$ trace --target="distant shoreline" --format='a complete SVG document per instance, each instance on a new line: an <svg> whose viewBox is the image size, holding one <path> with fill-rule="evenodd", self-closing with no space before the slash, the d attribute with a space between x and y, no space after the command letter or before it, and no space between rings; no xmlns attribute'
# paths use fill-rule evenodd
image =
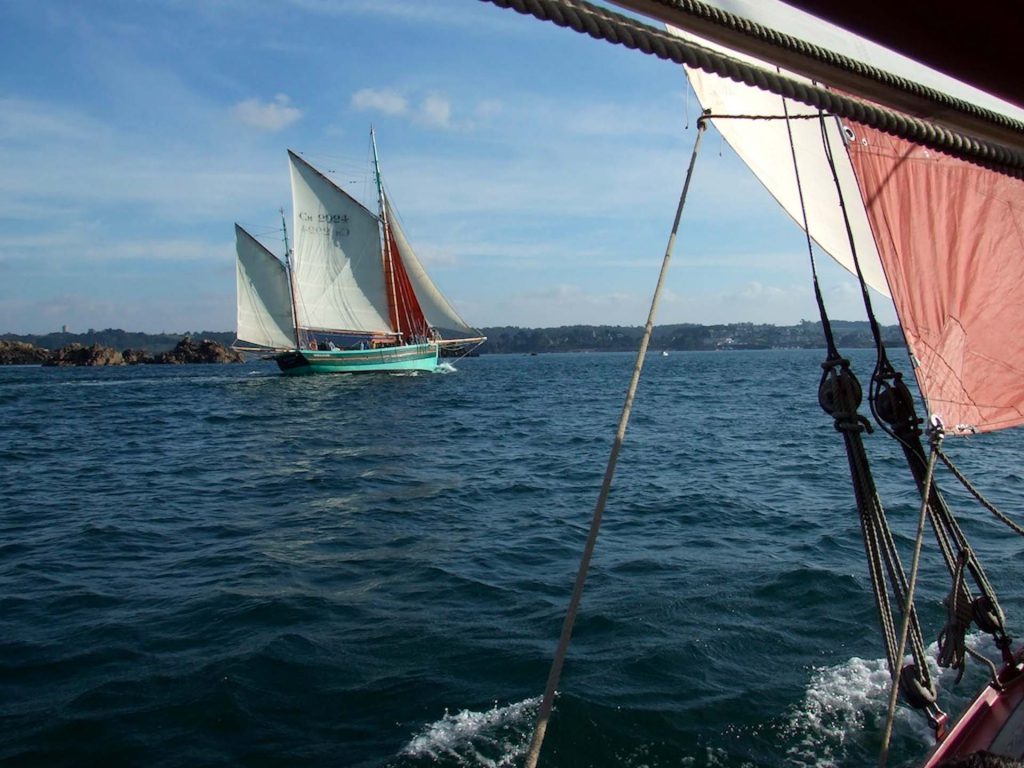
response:
<svg viewBox="0 0 1024 768"><path fill-rule="evenodd" d="M768 324L740 323L711 325L691 324L672 324L655 326L650 348L660 351L691 351L725 349L823 348L825 344L820 322L804 321L796 325L780 326ZM524 328L513 325L478 329L489 339L477 350L482 354L564 352L632 351L637 349L644 328L640 326L573 325L547 328ZM73 345L90 346L97 345L116 350L132 350L155 356L173 350L184 337L208 340L229 349L236 339L232 331L201 331L183 334L152 334L115 329L89 330L83 333L62 331L45 334L0 334L0 341L23 343L50 351ZM831 327L839 349L874 348L874 339L868 321L831 321ZM897 348L906 346L898 325L881 326L882 338L887 347Z"/></svg>

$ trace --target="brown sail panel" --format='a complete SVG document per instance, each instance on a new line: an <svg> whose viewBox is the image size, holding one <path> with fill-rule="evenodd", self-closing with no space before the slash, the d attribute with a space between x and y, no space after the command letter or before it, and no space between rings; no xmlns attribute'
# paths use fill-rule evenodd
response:
<svg viewBox="0 0 1024 768"><path fill-rule="evenodd" d="M916 375L931 414L940 417L947 431L954 434L997 430L1024 424L1024 265L1024 182L851 122L853 137L847 146L877 247L916 368Z"/></svg>

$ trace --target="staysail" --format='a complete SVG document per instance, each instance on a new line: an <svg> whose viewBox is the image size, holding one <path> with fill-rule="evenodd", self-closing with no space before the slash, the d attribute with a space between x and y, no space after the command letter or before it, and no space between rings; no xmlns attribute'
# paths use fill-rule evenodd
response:
<svg viewBox="0 0 1024 768"><path fill-rule="evenodd" d="M385 334L393 332L381 259L381 248L378 219L375 215L296 154L289 151L292 187L295 242L292 263L297 323L302 329Z"/></svg>
<svg viewBox="0 0 1024 768"><path fill-rule="evenodd" d="M476 331L464 321L432 281L409 243L387 198L385 197L387 216L397 250L426 322L431 328L459 331L475 335Z"/></svg>
<svg viewBox="0 0 1024 768"><path fill-rule="evenodd" d="M1024 342L1016 332L1024 322L1024 182L857 125L828 118L825 122L858 257L867 284L893 297L929 414L940 417L950 434L986 431L1024 424ZM970 94L972 89L781 4L733 0L729 11L818 44L826 40L831 51L844 46L856 57L957 96ZM852 267L852 256L825 152L821 124L815 120L796 119L790 122L812 238L846 268ZM788 212L800 222L797 186L785 122L726 118L714 125ZM686 72L703 107L715 115L782 115L782 99L731 80L695 70ZM989 98L983 104L1015 120L1024 120L1024 111ZM789 115L808 114L809 109L787 101ZM731 56L776 71L775 67L730 52ZM700 38L669 28L675 34L693 41ZM707 48L724 50L708 41L699 40Z"/></svg>
<svg viewBox="0 0 1024 768"><path fill-rule="evenodd" d="M286 268L276 257L243 228L235 224L236 237L237 339L265 348L282 350L294 347L293 322Z"/></svg>

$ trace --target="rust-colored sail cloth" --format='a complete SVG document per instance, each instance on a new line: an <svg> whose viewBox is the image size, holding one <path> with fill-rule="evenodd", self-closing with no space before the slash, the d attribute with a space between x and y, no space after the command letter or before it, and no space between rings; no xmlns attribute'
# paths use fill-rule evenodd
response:
<svg viewBox="0 0 1024 768"><path fill-rule="evenodd" d="M429 335L429 328L401 257L396 239L390 227L386 227L389 249L389 257L386 268L388 284L392 286L392 293L388 296L390 316L393 328L404 335L406 343L412 343L413 339L424 340Z"/></svg>
<svg viewBox="0 0 1024 768"><path fill-rule="evenodd" d="M850 123L854 136L848 148L883 266L916 368L916 375L931 415L939 416L948 434L962 434L1007 428L1024 424L1024 181L1008 177L896 138L867 127Z"/></svg>

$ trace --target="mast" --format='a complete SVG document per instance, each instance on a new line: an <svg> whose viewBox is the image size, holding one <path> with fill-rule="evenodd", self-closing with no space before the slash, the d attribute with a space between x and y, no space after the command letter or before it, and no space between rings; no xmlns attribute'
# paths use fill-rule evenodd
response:
<svg viewBox="0 0 1024 768"><path fill-rule="evenodd" d="M283 207L279 209L282 220L282 225L284 236L285 265L288 278L288 282L292 315L292 320L296 349L300 349L299 332L297 318L297 312L295 298L294 284L288 240L286 221L284 215Z"/></svg>
<svg viewBox="0 0 1024 768"><path fill-rule="evenodd" d="M390 233L387 216L375 137L375 130L371 125L371 142L373 157L375 180L377 184L379 216L382 230L381 235L382 261L384 269L385 278L387 282L386 289L396 326L395 330L399 336L403 337L400 318L397 309L398 305L393 262Z"/></svg>

